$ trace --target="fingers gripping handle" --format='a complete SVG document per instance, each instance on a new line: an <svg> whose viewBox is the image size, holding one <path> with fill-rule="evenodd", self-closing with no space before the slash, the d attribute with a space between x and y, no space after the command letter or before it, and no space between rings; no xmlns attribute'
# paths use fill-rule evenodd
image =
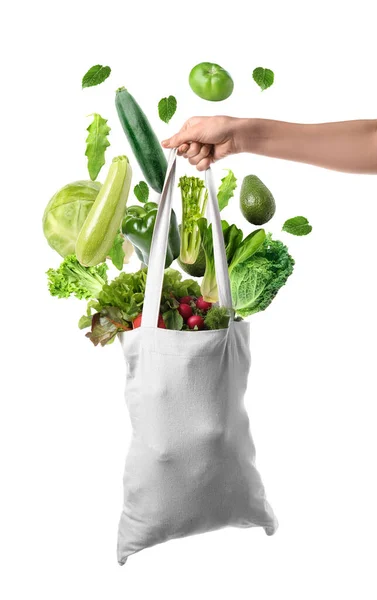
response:
<svg viewBox="0 0 377 600"><path fill-rule="evenodd" d="M158 321L167 247L175 181L177 151L174 149L170 151L166 176L160 199L152 240L149 260L141 327L156 327ZM215 267L220 306L231 308L232 303L227 261L216 190L211 170L207 169L205 173L206 185L208 192L207 217L212 226Z"/></svg>

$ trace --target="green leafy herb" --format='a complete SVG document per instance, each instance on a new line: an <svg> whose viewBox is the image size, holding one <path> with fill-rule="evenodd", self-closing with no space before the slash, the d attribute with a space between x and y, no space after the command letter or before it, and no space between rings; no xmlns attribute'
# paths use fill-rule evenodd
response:
<svg viewBox="0 0 377 600"><path fill-rule="evenodd" d="M219 206L220 211L227 206L229 201L233 197L235 188L237 187L237 180L233 172L229 168L227 175L221 180L221 184L219 188L217 196L218 200Z"/></svg>
<svg viewBox="0 0 377 600"><path fill-rule="evenodd" d="M99 114L94 113L92 122L87 129L89 133L86 140L86 150L85 154L88 158L88 171L92 181L95 181L102 167L105 163L105 153L106 149L110 144L107 138L110 131L110 129L107 124L107 120L102 118Z"/></svg>
<svg viewBox="0 0 377 600"><path fill-rule="evenodd" d="M134 188L134 193L136 197L141 203L145 203L148 201L149 195L149 188L146 182L142 181L140 181Z"/></svg>
<svg viewBox="0 0 377 600"><path fill-rule="evenodd" d="M284 224L282 230L293 235L300 236L308 235L312 230L312 226L309 224L308 219L302 216L298 216L287 220Z"/></svg>
<svg viewBox="0 0 377 600"><path fill-rule="evenodd" d="M109 256L112 262L117 269L121 271L123 267L125 254L123 246L125 237L119 232L118 232L115 238L112 246L109 252Z"/></svg>
<svg viewBox="0 0 377 600"><path fill-rule="evenodd" d="M209 329L223 329L229 327L229 318L230 320L229 310L225 307L212 306L207 313L204 320L205 326Z"/></svg>
<svg viewBox="0 0 377 600"><path fill-rule="evenodd" d="M166 123L168 123L176 112L177 104L177 99L173 96L168 96L170 97L163 98L159 101L158 106L158 111L160 119Z"/></svg>
<svg viewBox="0 0 377 600"><path fill-rule="evenodd" d="M272 70L260 67L253 70L253 78L255 82L259 85L262 91L270 87L274 82L274 74Z"/></svg>
<svg viewBox="0 0 377 600"><path fill-rule="evenodd" d="M182 329L183 325L183 319L182 317L176 308L172 309L170 309L163 313L163 319L167 328L167 329L180 330Z"/></svg>
<svg viewBox="0 0 377 600"><path fill-rule="evenodd" d="M61 298L66 298L73 295L80 299L96 298L100 294L103 287L107 282L107 272L108 268L106 264L102 263L94 267L84 267L78 261L75 255L67 255L57 270L51 269L47 271L49 290L51 295Z"/></svg>
<svg viewBox="0 0 377 600"><path fill-rule="evenodd" d="M109 66L95 65L90 68L84 76L82 80L82 88L95 86L100 84L106 80L109 76L111 72L111 68Z"/></svg>

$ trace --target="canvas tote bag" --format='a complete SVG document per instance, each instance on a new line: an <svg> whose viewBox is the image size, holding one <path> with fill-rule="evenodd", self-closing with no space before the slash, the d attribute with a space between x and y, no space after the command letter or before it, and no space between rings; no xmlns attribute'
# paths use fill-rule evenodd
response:
<svg viewBox="0 0 377 600"><path fill-rule="evenodd" d="M164 188L161 197L152 240L141 327L120 335L127 368L125 396L133 430L124 473L124 504L118 530L118 561L122 566L129 556L141 550L171 539L212 531L226 526L245 527L262 527L269 536L277 529L277 521L266 499L263 484L254 463L255 450L249 429L249 420L243 403L250 365L249 338L249 322L231 320L229 328L220 330L182 331L157 328L176 168L176 151L170 155ZM212 223L215 264L220 306L232 307L227 264L216 192L210 169L206 171L208 195L207 219Z"/></svg>

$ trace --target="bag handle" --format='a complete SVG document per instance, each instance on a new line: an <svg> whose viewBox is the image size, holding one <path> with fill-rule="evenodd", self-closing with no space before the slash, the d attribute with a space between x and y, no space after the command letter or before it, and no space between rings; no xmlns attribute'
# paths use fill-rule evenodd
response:
<svg viewBox="0 0 377 600"><path fill-rule="evenodd" d="M167 171L163 188L161 195L152 238L148 267L141 327L157 327L162 289L171 214L175 181L177 149L172 149L169 155ZM232 309L232 301L224 239L222 230L220 213L212 171L208 168L205 173L205 180L208 193L207 214L208 221L212 224L212 229L215 269L219 298L219 305Z"/></svg>

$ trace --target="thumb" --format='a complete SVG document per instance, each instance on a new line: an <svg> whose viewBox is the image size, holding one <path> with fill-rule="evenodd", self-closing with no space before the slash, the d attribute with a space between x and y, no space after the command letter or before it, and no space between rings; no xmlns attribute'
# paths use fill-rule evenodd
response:
<svg viewBox="0 0 377 600"><path fill-rule="evenodd" d="M176 148L187 142L199 141L198 134L199 133L197 127L188 127L188 128L180 131L167 140L162 141L162 146L165 148Z"/></svg>

